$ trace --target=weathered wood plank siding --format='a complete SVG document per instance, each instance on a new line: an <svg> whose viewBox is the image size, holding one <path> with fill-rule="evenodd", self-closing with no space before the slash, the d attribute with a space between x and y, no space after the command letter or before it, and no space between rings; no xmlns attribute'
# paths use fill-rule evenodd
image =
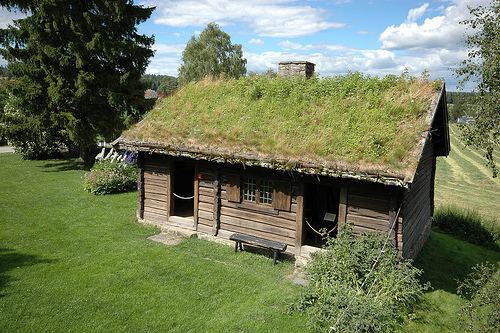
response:
<svg viewBox="0 0 500 333"><path fill-rule="evenodd" d="M388 187L383 185L365 182L349 182L347 198L347 212L346 221L353 224L353 231L357 234L361 234L365 232L387 232L390 226L389 209L390 195L390 191Z"/></svg>
<svg viewBox="0 0 500 333"><path fill-rule="evenodd" d="M143 200L142 206L143 212L142 218L148 221L162 223L167 222L168 217L167 210L167 180L168 166L167 159L160 155L141 154L140 160L143 172L142 178L144 183L143 188L143 195L139 194L139 200Z"/></svg>
<svg viewBox="0 0 500 333"><path fill-rule="evenodd" d="M233 190L230 191L230 197L228 198L228 189L234 186L235 174L241 173L241 180L243 180L243 170L227 169L221 169L221 191L220 214L220 229L225 232L236 232L269 240L276 241L288 244L288 251L293 251L295 246L297 210L297 184L292 184L291 179L287 176L280 173L266 173L264 178L271 179L276 182L289 182L290 184L291 197L288 210L274 209L271 204L259 204L235 200L235 195Z"/></svg>
<svg viewBox="0 0 500 333"><path fill-rule="evenodd" d="M198 167L198 172L203 178L198 181L198 231L209 234L211 235L214 218L214 204L217 194L214 188L214 183L216 179L216 171L213 165L206 163L200 163Z"/></svg>
<svg viewBox="0 0 500 333"><path fill-rule="evenodd" d="M434 193L434 179L436 163L436 158L434 154L434 145L431 140L427 140L423 150L422 156L409 190L405 191L403 213L403 219L401 231L402 235L403 250L402 254L404 258L415 258L425 243L430 233L431 221L433 215Z"/></svg>

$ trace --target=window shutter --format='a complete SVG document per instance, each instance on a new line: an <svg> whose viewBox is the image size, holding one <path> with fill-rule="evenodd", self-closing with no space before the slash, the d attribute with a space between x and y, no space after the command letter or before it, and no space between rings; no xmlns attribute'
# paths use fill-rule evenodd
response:
<svg viewBox="0 0 500 333"><path fill-rule="evenodd" d="M284 181L273 181L273 208L278 210L289 211L291 210L291 183Z"/></svg>
<svg viewBox="0 0 500 333"><path fill-rule="evenodd" d="M240 178L240 176L238 175L227 175L227 179L226 194L227 200L233 202L241 202Z"/></svg>

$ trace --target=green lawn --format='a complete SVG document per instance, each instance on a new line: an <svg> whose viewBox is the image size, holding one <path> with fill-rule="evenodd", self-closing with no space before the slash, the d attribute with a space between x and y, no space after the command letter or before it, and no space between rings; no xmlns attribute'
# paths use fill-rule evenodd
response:
<svg viewBox="0 0 500 333"><path fill-rule="evenodd" d="M293 262L284 261L273 267L271 258L246 252L233 253L232 247L195 239L185 239L177 246L168 246L148 240L148 236L158 233L158 229L140 225L135 221L136 193L101 196L91 195L83 191L82 178L85 171L72 158L46 161L25 161L15 154L0 154L0 323L0 332L287 332L307 332L306 318L298 314L286 315L284 307L303 288L284 277L293 271ZM444 234L434 232L415 264L424 270L423 282L430 281L432 286L415 309L412 320L405 323L401 332L456 332L458 311L463 302L456 294L457 279L462 281L476 263L487 261L500 261L500 253L466 243ZM492 180L475 152L457 151L457 141L453 138L452 154L446 159L439 159L436 184L436 203L454 203L475 208L491 217L498 213L498 199L500 192L497 180Z"/></svg>
<svg viewBox="0 0 500 333"><path fill-rule="evenodd" d="M301 287L283 277L293 271L293 262L284 262L272 267L272 258L244 252L233 253L232 247L195 239L186 239L178 246L168 246L148 240L148 236L158 233L157 229L135 223L136 193L102 196L96 196L85 193L82 188L83 170L70 159L46 161L24 161L16 154L0 154L0 177L2 184L0 195L0 332L143 332L282 332L307 331L304 318L297 314L290 316L283 311L285 305Z"/></svg>

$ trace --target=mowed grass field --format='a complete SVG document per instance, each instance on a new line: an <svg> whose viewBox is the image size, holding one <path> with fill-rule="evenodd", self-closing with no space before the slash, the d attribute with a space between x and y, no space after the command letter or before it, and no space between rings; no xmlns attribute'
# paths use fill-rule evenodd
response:
<svg viewBox="0 0 500 333"><path fill-rule="evenodd" d="M485 164L484 152L480 150L476 150L465 147L458 139L460 130L457 124L450 124L451 151L449 157L438 157L437 164L435 190L435 202L436 206L453 204L461 208L466 208L475 210L488 220L495 220L500 224L500 177L492 178L492 171ZM494 152L495 159L500 168L500 148L497 147Z"/></svg>

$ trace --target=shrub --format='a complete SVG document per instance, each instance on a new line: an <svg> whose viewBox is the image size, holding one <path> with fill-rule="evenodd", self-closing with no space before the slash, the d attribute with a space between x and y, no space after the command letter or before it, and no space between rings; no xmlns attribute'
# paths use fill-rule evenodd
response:
<svg viewBox="0 0 500 333"><path fill-rule="evenodd" d="M28 160L40 160L59 157L61 152L62 141L62 137L44 132L39 137L37 142L28 141L10 140L14 147L14 151L19 154L21 154L22 158Z"/></svg>
<svg viewBox="0 0 500 333"><path fill-rule="evenodd" d="M459 331L500 332L500 262L495 265L489 263L483 264L479 264L473 268L473 271L465 281L459 282L458 293L461 297L467 299L467 303L461 308L459 319Z"/></svg>
<svg viewBox="0 0 500 333"><path fill-rule="evenodd" d="M137 188L137 180L138 170L135 161L135 153L130 153L127 157L127 151L121 156L113 155L111 151L106 159L102 158L103 153L99 154L97 158L98 160L94 165L91 170L84 175L84 190L97 195L126 192Z"/></svg>
<svg viewBox="0 0 500 333"><path fill-rule="evenodd" d="M454 205L446 205L438 208L435 213L433 219L433 227L439 231L447 233L467 242L485 247L498 251L500 250L500 229L495 221L489 221L484 219L477 211L458 207Z"/></svg>
<svg viewBox="0 0 500 333"><path fill-rule="evenodd" d="M305 312L309 318L309 323L314 329L324 331L351 332L377 332L392 331L411 310L411 306L427 287L420 284L417 277L421 274L420 270L412 266L410 261L400 262L398 249L390 245L386 245L387 237L373 234L366 234L356 238L349 226L339 233L338 239L328 239L325 250L313 253L312 258L307 267L310 278L310 284L302 295L290 306L290 310Z"/></svg>

